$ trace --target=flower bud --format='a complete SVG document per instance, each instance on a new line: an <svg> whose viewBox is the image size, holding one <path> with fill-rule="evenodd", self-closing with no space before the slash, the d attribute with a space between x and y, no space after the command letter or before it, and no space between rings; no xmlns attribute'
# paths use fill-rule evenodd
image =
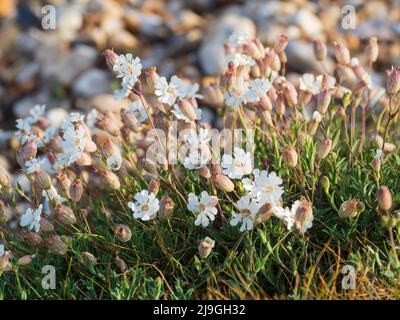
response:
<svg viewBox="0 0 400 320"><path fill-rule="evenodd" d="M111 49L112 50L109 49L105 50L103 54L105 58L107 64L110 69L113 70L113 66L114 66L118 58L118 55Z"/></svg>
<svg viewBox="0 0 400 320"><path fill-rule="evenodd" d="M11 189L11 181L10 176L7 170L1 165L0 166L0 188L3 189Z"/></svg>
<svg viewBox="0 0 400 320"><path fill-rule="evenodd" d="M76 179L71 183L69 191L71 201L75 202L79 202L80 198L81 199L83 192L83 187L82 182L80 179Z"/></svg>
<svg viewBox="0 0 400 320"><path fill-rule="evenodd" d="M258 110L257 112L257 116L258 114L260 118L262 122L262 123L268 126L273 126L272 115L271 117L271 112L267 110Z"/></svg>
<svg viewBox="0 0 400 320"><path fill-rule="evenodd" d="M346 201L342 203L339 209L338 214L340 218L347 218L354 217L365 210L365 205L359 200L355 199L351 199Z"/></svg>
<svg viewBox="0 0 400 320"><path fill-rule="evenodd" d="M54 231L54 226L50 221L45 218L42 217L40 221L40 231L45 232L50 232Z"/></svg>
<svg viewBox="0 0 400 320"><path fill-rule="evenodd" d="M129 227L123 224L115 224L113 227L114 235L116 239L122 242L126 242L130 240L132 235L132 233Z"/></svg>
<svg viewBox="0 0 400 320"><path fill-rule="evenodd" d="M0 272L4 271L7 267L9 265L9 261L10 251L5 251L0 257Z"/></svg>
<svg viewBox="0 0 400 320"><path fill-rule="evenodd" d="M36 158L37 152L37 146L35 141L28 141L16 151L16 159L21 168L24 168L26 162Z"/></svg>
<svg viewBox="0 0 400 320"><path fill-rule="evenodd" d="M149 173L156 174L157 174L157 168L155 164L151 160L144 158L140 161L140 166L146 171Z"/></svg>
<svg viewBox="0 0 400 320"><path fill-rule="evenodd" d="M22 257L19 260L18 258L17 264L21 266L25 266L31 263L32 261L36 256L37 255L32 254L30 255L26 255Z"/></svg>
<svg viewBox="0 0 400 320"><path fill-rule="evenodd" d="M155 87L156 83L158 83L160 78L160 77L157 72L157 68L153 66L153 67L148 68L145 72L145 76L146 82L149 88L152 89Z"/></svg>
<svg viewBox="0 0 400 320"><path fill-rule="evenodd" d="M79 157L76 162L79 166L90 166L92 164L92 160L90 155L86 152L81 152Z"/></svg>
<svg viewBox="0 0 400 320"><path fill-rule="evenodd" d="M323 176L321 180L321 183L326 194L329 194L330 182L329 178L327 176Z"/></svg>
<svg viewBox="0 0 400 320"><path fill-rule="evenodd" d="M49 249L53 252L59 255L63 255L67 253L68 249L67 245L62 239L59 235L53 235L47 238L46 239L46 243Z"/></svg>
<svg viewBox="0 0 400 320"><path fill-rule="evenodd" d="M174 209L174 205L175 206L173 201L169 196L165 196L161 199L160 204L160 208L159 215L160 219L169 219L172 217Z"/></svg>
<svg viewBox="0 0 400 320"><path fill-rule="evenodd" d="M32 246L36 246L37 247L42 245L43 244L43 240L39 233L34 232L30 231L26 231L23 235L24 240L30 245Z"/></svg>
<svg viewBox="0 0 400 320"><path fill-rule="evenodd" d="M156 195L158 193L160 186L160 182L158 180L154 179L152 179L149 184L149 185L148 189L149 193L154 193Z"/></svg>
<svg viewBox="0 0 400 320"><path fill-rule="evenodd" d="M198 171L199 175L207 179L211 178L211 173L208 167L206 166L204 166L198 169Z"/></svg>
<svg viewBox="0 0 400 320"><path fill-rule="evenodd" d="M339 64L344 65L348 65L350 62L351 57L348 49L344 44L340 43L334 42L335 55L337 60Z"/></svg>
<svg viewBox="0 0 400 320"><path fill-rule="evenodd" d="M283 161L284 161L288 168L292 168L296 167L298 159L298 156L296 151L294 147L289 145L290 146L286 146L283 151L282 154Z"/></svg>
<svg viewBox="0 0 400 320"><path fill-rule="evenodd" d="M254 60L258 60L262 59L264 54L254 42L250 40L247 40L242 46L243 53L248 56L252 57Z"/></svg>
<svg viewBox="0 0 400 320"><path fill-rule="evenodd" d="M110 111L106 111L101 114L98 117L96 121L96 127L103 130L107 132L111 135L116 137L119 136L120 131L115 118L112 112Z"/></svg>
<svg viewBox="0 0 400 320"><path fill-rule="evenodd" d="M203 259L206 259L210 254L212 250L215 245L215 241L212 239L208 237L205 238L201 240L198 248L200 257Z"/></svg>
<svg viewBox="0 0 400 320"><path fill-rule="evenodd" d="M211 163L211 175L214 176L219 175L217 174L222 174L222 172L221 165L218 163Z"/></svg>
<svg viewBox="0 0 400 320"><path fill-rule="evenodd" d="M322 160L323 159L331 152L332 148L332 140L328 138L327 138L322 142L321 142L318 149L318 154L317 152L318 159Z"/></svg>
<svg viewBox="0 0 400 320"><path fill-rule="evenodd" d="M366 55L369 63L374 63L377 59L379 54L379 50L378 41L377 37L371 37L370 39L369 37L369 42L365 50Z"/></svg>
<svg viewBox="0 0 400 320"><path fill-rule="evenodd" d="M44 170L42 168L38 168L34 173L34 177L35 181L39 187L40 188L43 190L47 190L51 188L52 184L50 175Z"/></svg>
<svg viewBox="0 0 400 320"><path fill-rule="evenodd" d="M383 145L383 138L378 134L376 133L372 135L370 141L373 147L374 147L378 149L382 149Z"/></svg>
<svg viewBox="0 0 400 320"><path fill-rule="evenodd" d="M208 85L203 88L202 93L204 97L204 101L208 104L212 105L218 109L222 107L224 103L224 97L218 85L212 84L213 85Z"/></svg>
<svg viewBox="0 0 400 320"><path fill-rule="evenodd" d="M296 89L295 88L290 82L286 82L283 88L283 92L285 97L287 101L290 106L294 107L298 104L297 93Z"/></svg>
<svg viewBox="0 0 400 320"><path fill-rule="evenodd" d="M396 145L392 144L394 143L385 142L383 149L383 152L388 153L394 152L396 149Z"/></svg>
<svg viewBox="0 0 400 320"><path fill-rule="evenodd" d="M89 252L82 252L80 256L81 258L82 263L88 268L97 264L97 260L95 256Z"/></svg>
<svg viewBox="0 0 400 320"><path fill-rule="evenodd" d="M295 226L298 231L303 234L305 233L305 232L312 222L313 218L313 211L311 203L307 201L302 201L295 213Z"/></svg>
<svg viewBox="0 0 400 320"><path fill-rule="evenodd" d="M117 175L114 173L110 171L101 171L100 173L99 171L99 176L101 180L101 181L107 189L115 190L119 190L120 186L120 182Z"/></svg>
<svg viewBox="0 0 400 320"><path fill-rule="evenodd" d="M77 221L77 219L72 209L65 205L60 204L60 205L57 206L55 210L55 215L59 222L60 221L62 224L67 225L72 225L76 223Z"/></svg>
<svg viewBox="0 0 400 320"><path fill-rule="evenodd" d="M381 167L381 159L379 158L374 158L372 161L372 167L375 172L379 172Z"/></svg>
<svg viewBox="0 0 400 320"><path fill-rule="evenodd" d="M322 61L326 59L327 55L327 48L324 42L320 39L313 41L313 49L315 57L317 61Z"/></svg>
<svg viewBox="0 0 400 320"><path fill-rule="evenodd" d="M183 114L193 121L196 120L197 117L194 109L191 103L186 99L180 99L178 102L179 109L181 110Z"/></svg>
<svg viewBox="0 0 400 320"><path fill-rule="evenodd" d="M212 178L214 185L220 190L226 192L232 192L234 189L234 185L232 181L226 176L221 174L217 174L216 176Z"/></svg>
<svg viewBox="0 0 400 320"><path fill-rule="evenodd" d="M317 103L317 111L321 114L325 114L328 109L331 99L332 94L331 93L329 90L323 90L318 94Z"/></svg>
<svg viewBox="0 0 400 320"><path fill-rule="evenodd" d="M120 272L124 273L126 270L126 264L124 260L117 256L115 260L116 263L120 271Z"/></svg>
<svg viewBox="0 0 400 320"><path fill-rule="evenodd" d="M392 196L390 191L388 187L384 186L381 186L378 190L376 194L377 200L379 205L382 210L387 211L391 209L392 205Z"/></svg>
<svg viewBox="0 0 400 320"><path fill-rule="evenodd" d="M276 100L275 109L276 113L280 116L284 116L286 111L286 108L284 98L282 95L279 95Z"/></svg>
<svg viewBox="0 0 400 320"><path fill-rule="evenodd" d="M266 203L260 207L258 211L258 217L257 221L258 223L262 223L268 220L273 214L272 206L270 203Z"/></svg>
<svg viewBox="0 0 400 320"><path fill-rule="evenodd" d="M67 198L70 198L69 192L71 183L71 181L67 174L66 173L62 171L58 171L55 176L56 178L56 183L58 190L61 194L62 195Z"/></svg>
<svg viewBox="0 0 400 320"><path fill-rule="evenodd" d="M285 35L280 35L274 46L274 50L278 53L279 53L283 52L286 47L288 43L288 37Z"/></svg>
<svg viewBox="0 0 400 320"><path fill-rule="evenodd" d="M400 89L400 68L398 67L393 67L393 65L391 69L388 73L387 78L387 86L386 84L387 93L390 95L395 95Z"/></svg>
<svg viewBox="0 0 400 320"><path fill-rule="evenodd" d="M138 132L139 130L139 124L137 118L130 112L125 108L122 108L120 112L122 121L124 125L132 131L134 132Z"/></svg>

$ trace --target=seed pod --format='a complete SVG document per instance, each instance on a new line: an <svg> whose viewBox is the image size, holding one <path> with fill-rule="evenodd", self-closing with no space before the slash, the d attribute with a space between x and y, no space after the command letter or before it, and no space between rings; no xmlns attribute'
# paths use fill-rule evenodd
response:
<svg viewBox="0 0 400 320"><path fill-rule="evenodd" d="M39 233L34 232L30 231L26 231L23 235L24 240L30 245L35 246L37 247L42 245L43 244L43 240Z"/></svg>
<svg viewBox="0 0 400 320"><path fill-rule="evenodd" d="M130 240L132 235L132 233L129 227L123 224L115 224L113 227L114 235L116 239L122 242L126 242Z"/></svg>
<svg viewBox="0 0 400 320"><path fill-rule="evenodd" d="M211 178L211 173L208 167L206 166L204 166L198 169L198 171L199 175L207 179Z"/></svg>
<svg viewBox="0 0 400 320"><path fill-rule="evenodd" d="M381 159L379 158L374 158L372 161L372 167L375 172L379 172L381 167Z"/></svg>
<svg viewBox="0 0 400 320"><path fill-rule="evenodd" d="M215 245L215 241L212 239L208 237L205 238L201 240L198 248L200 257L203 259L206 259L210 254L212 250Z"/></svg>
<svg viewBox="0 0 400 320"><path fill-rule="evenodd" d="M155 85L159 82L160 77L157 72L157 68L153 66L153 67L148 68L145 72L145 76L146 82L149 88L152 89L156 86Z"/></svg>
<svg viewBox="0 0 400 320"><path fill-rule="evenodd" d="M97 264L97 260L95 256L89 252L82 252L80 256L81 258L82 263L87 267L90 268L90 266L93 266Z"/></svg>
<svg viewBox="0 0 400 320"><path fill-rule="evenodd" d="M80 198L81 199L83 192L83 187L82 182L80 179L76 179L71 183L69 191L71 201L75 202L79 202Z"/></svg>
<svg viewBox="0 0 400 320"><path fill-rule="evenodd" d="M159 215L160 219L169 219L171 218L173 214L174 206L175 206L173 201L169 196L165 196L161 199L160 204L160 208Z"/></svg>
<svg viewBox="0 0 400 320"><path fill-rule="evenodd" d="M160 187L160 182L158 180L154 179L153 178L150 182L148 189L149 193L154 193L156 196L158 192Z"/></svg>
<svg viewBox="0 0 400 320"><path fill-rule="evenodd" d="M393 67L393 65L391 69L388 73L387 78L387 83L386 87L387 91L388 94L393 96L394 95L400 90L400 67Z"/></svg>
<svg viewBox="0 0 400 320"><path fill-rule="evenodd" d="M46 243L49 249L53 252L59 255L63 255L67 253L68 249L67 245L62 239L59 235L53 235L47 238L46 239Z"/></svg>
<svg viewBox="0 0 400 320"><path fill-rule="evenodd" d="M25 266L31 263L32 261L36 256L37 255L32 254L30 255L26 255L22 257L19 260L18 258L17 264L21 266Z"/></svg>
<svg viewBox="0 0 400 320"><path fill-rule="evenodd" d="M37 146L35 142L33 141L28 141L16 151L16 159L21 168L25 168L25 163L30 160L36 158L37 152Z"/></svg>
<svg viewBox="0 0 400 320"><path fill-rule="evenodd" d="M40 231L45 232L50 232L54 231L54 226L50 221L45 218L42 217L40 221Z"/></svg>
<svg viewBox="0 0 400 320"><path fill-rule="evenodd" d="M62 224L67 225L72 225L76 223L77 221L77 219L72 209L65 205L60 204L60 205L57 206L55 210L55 215L59 222L60 221Z"/></svg>
<svg viewBox="0 0 400 320"><path fill-rule="evenodd" d="M365 51L367 58L369 63L374 63L377 59L379 54L379 50L378 41L377 37L372 37L370 38L369 39L369 43L366 48Z"/></svg>
<svg viewBox="0 0 400 320"><path fill-rule="evenodd" d="M295 226L298 231L303 234L307 229L307 226L312 222L313 218L313 211L311 203L307 201L302 201L295 214Z"/></svg>
<svg viewBox="0 0 400 320"><path fill-rule="evenodd" d="M318 94L317 103L317 111L322 114L325 114L328 109L331 99L332 94L331 93L329 90L323 90Z"/></svg>
<svg viewBox="0 0 400 320"><path fill-rule="evenodd" d="M378 190L376 194L377 200L379 205L382 210L387 211L391 209L392 205L392 196L389 188L385 186L381 186Z"/></svg>
<svg viewBox="0 0 400 320"><path fill-rule="evenodd" d="M298 156L296 151L294 147L289 145L290 146L286 146L283 151L282 154L283 161L284 161L288 168L292 168L296 167L298 160Z"/></svg>
<svg viewBox="0 0 400 320"><path fill-rule="evenodd" d="M49 174L41 168L38 168L34 173L35 182L36 182L40 189L41 188L43 190L47 190L51 188L52 184L51 182L51 178Z"/></svg>
<svg viewBox="0 0 400 320"><path fill-rule="evenodd" d="M119 190L120 186L120 182L117 175L110 171L101 171L100 173L99 171L99 176L101 180L101 181L107 189L115 190Z"/></svg>
<svg viewBox="0 0 400 320"><path fill-rule="evenodd" d="M348 65L350 62L351 57L348 49L344 44L340 43L334 42L335 55L337 60L339 64L344 65Z"/></svg>
<svg viewBox="0 0 400 320"><path fill-rule="evenodd" d="M365 210L365 205L359 200L355 199L351 199L346 201L342 203L339 209L338 214L340 218L347 218L354 217Z"/></svg>
<svg viewBox="0 0 400 320"><path fill-rule="evenodd" d="M124 273L126 270L126 264L124 260L117 256L115 260L118 267L121 272Z"/></svg>
<svg viewBox="0 0 400 320"><path fill-rule="evenodd" d="M193 121L196 120L197 117L193 106L187 99L180 99L178 102L178 104L179 108L186 117Z"/></svg>
<svg viewBox="0 0 400 320"><path fill-rule="evenodd" d="M226 176L221 174L217 174L216 176L212 178L214 185L220 190L228 193L233 191L234 189L234 185L232 181Z"/></svg>
<svg viewBox="0 0 400 320"><path fill-rule="evenodd" d="M332 148L332 140L328 138L327 137L324 141L319 144L317 156L319 157L317 158L321 160L323 159L331 152Z"/></svg>
<svg viewBox="0 0 400 320"><path fill-rule="evenodd" d="M315 57L317 61L322 61L326 59L327 55L327 48L324 42L320 39L313 41L313 49Z"/></svg>

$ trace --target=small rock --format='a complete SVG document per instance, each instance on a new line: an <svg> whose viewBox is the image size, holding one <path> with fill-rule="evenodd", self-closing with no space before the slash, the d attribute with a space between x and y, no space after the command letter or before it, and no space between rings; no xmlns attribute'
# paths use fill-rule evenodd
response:
<svg viewBox="0 0 400 320"><path fill-rule="evenodd" d="M323 30L323 26L321 22L318 17L308 10L304 9L300 9L302 10L297 11L295 15L293 17L292 23L293 23L299 26L304 33L310 38L316 37L320 35L321 34Z"/></svg>
<svg viewBox="0 0 400 320"><path fill-rule="evenodd" d="M35 62L33 62L28 64L21 69L17 75L15 80L17 84L21 85L31 80L38 75L40 67L39 63Z"/></svg>
<svg viewBox="0 0 400 320"><path fill-rule="evenodd" d="M61 125L66 118L67 120L68 114L68 112L63 108L54 108L49 111L47 115L47 119L49 120L50 124L57 127Z"/></svg>
<svg viewBox="0 0 400 320"><path fill-rule="evenodd" d="M99 94L110 92L110 88L109 84L108 73L103 70L99 69L90 69L81 74L78 79L74 82L73 89L73 93L78 97L91 98Z"/></svg>
<svg viewBox="0 0 400 320"><path fill-rule="evenodd" d="M87 104L87 110L84 111L89 111L93 108L97 109L99 112L103 112L108 110L115 113L118 113L122 107L126 107L129 103L129 101L125 99L126 100L118 100L113 97L113 95L109 94L103 94L95 97L91 99L89 104Z"/></svg>

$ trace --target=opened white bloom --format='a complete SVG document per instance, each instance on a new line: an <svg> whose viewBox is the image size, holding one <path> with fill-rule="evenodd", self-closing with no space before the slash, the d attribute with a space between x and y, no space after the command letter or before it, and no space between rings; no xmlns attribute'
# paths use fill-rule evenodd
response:
<svg viewBox="0 0 400 320"><path fill-rule="evenodd" d="M30 116L29 116L25 119L29 124L33 124L37 122L42 115L43 117L46 107L46 105L42 105L36 104L29 112Z"/></svg>
<svg viewBox="0 0 400 320"><path fill-rule="evenodd" d="M22 170L27 174L32 174L36 172L41 168L44 163L44 160L42 159L37 159L35 158L25 163L25 168Z"/></svg>
<svg viewBox="0 0 400 320"><path fill-rule="evenodd" d="M302 215L298 213L302 204L302 201L298 200L295 201L290 209L288 207L284 208L277 206L273 206L273 211L276 216L283 221L289 231L295 226L298 231L303 234L312 227L313 218L312 211L310 215Z"/></svg>
<svg viewBox="0 0 400 320"><path fill-rule="evenodd" d="M62 123L61 128L61 129L65 130L72 126L75 126L79 124L84 123L85 116L78 112L72 112L74 113L70 113L69 117Z"/></svg>
<svg viewBox="0 0 400 320"><path fill-rule="evenodd" d="M294 219L294 215L290 209L289 207L284 208L280 206L273 206L273 211L276 217L283 221L285 225L289 231L291 230L293 226L295 221Z"/></svg>
<svg viewBox="0 0 400 320"><path fill-rule="evenodd" d="M67 200L66 199L60 195L57 191L55 187L51 186L50 188L46 190L42 190L42 195L44 199L43 207L43 211L49 215L52 213L51 207L51 203L53 203L56 205L63 203Z"/></svg>
<svg viewBox="0 0 400 320"><path fill-rule="evenodd" d="M94 109L94 108L87 114L86 119L86 125L91 129L93 129L95 126L96 121L99 113L98 113L97 109Z"/></svg>
<svg viewBox="0 0 400 320"><path fill-rule="evenodd" d="M190 170L199 169L206 165L207 165L210 160L210 156L211 156L210 152L208 148L199 148L201 149L189 151L189 156L185 157L183 164L185 168Z"/></svg>
<svg viewBox="0 0 400 320"><path fill-rule="evenodd" d="M113 91L113 97L117 100L122 100L128 97L130 93L130 88L126 86L122 85L121 88L117 89Z"/></svg>
<svg viewBox="0 0 400 320"><path fill-rule="evenodd" d="M229 37L227 43L230 47L235 48L240 46L246 41L250 38L249 37L247 33L240 31L234 31Z"/></svg>
<svg viewBox="0 0 400 320"><path fill-rule="evenodd" d="M247 96L249 85L249 83L244 80L244 79L240 77L237 81L233 90L224 93L225 103L225 104L233 110L237 110L241 105L247 103Z"/></svg>
<svg viewBox="0 0 400 320"><path fill-rule="evenodd" d="M189 134L184 136L187 141L188 144L194 148L197 148L204 145L207 145L211 139L211 134L209 129L205 128L199 128L201 129L197 132L194 130L190 130Z"/></svg>
<svg viewBox="0 0 400 320"><path fill-rule="evenodd" d="M187 206L188 210L196 214L197 216L194 224L197 226L202 225L200 226L206 227L209 225L210 221L214 221L215 217L217 214L217 210L216 206L218 202L217 197L211 196L205 191L201 192L200 200L194 193L190 193L188 197L188 204Z"/></svg>
<svg viewBox="0 0 400 320"><path fill-rule="evenodd" d="M181 148L180 152L186 152L187 149L188 154L184 160L184 167L191 170L200 168L208 164L212 157L212 155L208 144L211 138L210 130L201 127L198 133L194 130L191 130L188 135L184 135L185 141L185 145L188 149Z"/></svg>
<svg viewBox="0 0 400 320"><path fill-rule="evenodd" d="M313 117L312 116L313 120L317 122L321 122L322 120L322 115L319 113L321 112L315 111L314 110Z"/></svg>
<svg viewBox="0 0 400 320"><path fill-rule="evenodd" d="M129 54L123 55L124 54L119 55L116 62L113 67L113 69L117 74L117 78L122 78L122 85L128 88L132 88L135 84L137 82L138 78L141 74L142 66L138 57L134 58L132 54L128 53Z"/></svg>
<svg viewBox="0 0 400 320"><path fill-rule="evenodd" d="M172 106L176 101L178 97L181 97L183 92L185 92L183 80L178 77L175 75L171 77L169 84L165 77L160 77L159 81L155 85L155 95L158 96L158 100L162 103L169 104L167 105Z"/></svg>
<svg viewBox="0 0 400 320"><path fill-rule="evenodd" d="M320 92L320 83L316 82L316 79L314 75L309 73L305 73L300 79L300 90L307 92L308 92L314 95Z"/></svg>
<svg viewBox="0 0 400 320"><path fill-rule="evenodd" d="M29 123L24 119L20 119L16 120L16 128L19 129L15 134L16 139L22 144L24 144L29 141L32 141L36 139L36 135L31 132L31 127Z"/></svg>
<svg viewBox="0 0 400 320"><path fill-rule="evenodd" d="M260 79L256 79L249 82L249 88L247 92L246 91L247 98L249 101L255 103L261 100L262 98L266 97L268 91L271 89L272 85L268 79L262 78L258 78Z"/></svg>
<svg viewBox="0 0 400 320"><path fill-rule="evenodd" d="M268 173L266 170L261 171L258 169L253 170L254 180L246 178L242 180L243 185L246 190L262 204L267 203L272 204L276 204L280 199L284 191L281 185L283 182L281 178L277 176L275 172Z"/></svg>
<svg viewBox="0 0 400 320"><path fill-rule="evenodd" d="M159 209L159 201L156 197L154 193L149 193L146 189L135 195L134 199L137 201L133 202L128 202L128 206L133 212L133 217L137 219L141 219L143 221L147 221L151 219L155 218L156 215Z"/></svg>
<svg viewBox="0 0 400 320"><path fill-rule="evenodd" d="M40 224L42 209L43 207L41 203L38 208L34 210L31 209L33 208L28 208L25 212L21 217L20 224L21 227L28 227L28 230L34 230L35 232L39 232L40 228Z"/></svg>
<svg viewBox="0 0 400 320"><path fill-rule="evenodd" d="M0 257L4 255L3 254L5 253L5 250L3 249L5 249L3 244L0 244Z"/></svg>
<svg viewBox="0 0 400 320"><path fill-rule="evenodd" d="M146 111L141 101L135 101L131 103L130 103L127 109L129 113L133 114L135 116L139 123L144 123L148 118Z"/></svg>
<svg viewBox="0 0 400 320"><path fill-rule="evenodd" d="M182 120L188 123L192 122L192 120L183 113L178 105L179 104L174 104L174 107L172 111L171 111L175 116L178 120ZM194 120L201 120L202 115L202 111L201 109L197 107L193 107L194 113L195 111L196 119Z"/></svg>
<svg viewBox="0 0 400 320"><path fill-rule="evenodd" d="M378 159L382 157L383 153L382 149L376 149L376 154L374 156L375 159Z"/></svg>
<svg viewBox="0 0 400 320"><path fill-rule="evenodd" d="M178 93L179 98L185 98L189 99L193 98L198 99L202 99L203 97L204 96L198 93L199 88L199 84L197 83L192 83L194 84L189 84L182 86L184 87L179 88Z"/></svg>
<svg viewBox="0 0 400 320"><path fill-rule="evenodd" d="M224 174L228 175L229 178L234 179L241 179L243 176L251 174L252 170L252 161L250 152L246 152L241 148L234 148L233 156L229 154L224 154L222 157L222 161L221 165Z"/></svg>
<svg viewBox="0 0 400 320"><path fill-rule="evenodd" d="M114 155L111 156L106 159L107 164L108 168L112 171L116 171L120 169L122 164L122 158Z"/></svg>
<svg viewBox="0 0 400 320"><path fill-rule="evenodd" d="M241 223L240 230L242 232L251 230L253 227L254 221L260 206L258 202L250 196L247 195L242 197L235 203L235 207L237 208L236 212L232 212L232 218L229 223L233 226L235 226Z"/></svg>
<svg viewBox="0 0 400 320"><path fill-rule="evenodd" d="M255 61L249 56L242 54L238 53L235 53L225 56L225 63L226 69L231 62L232 62L235 67L238 68L239 66L250 67L254 66L255 65Z"/></svg>
<svg viewBox="0 0 400 320"><path fill-rule="evenodd" d="M85 129L82 127L78 127L76 130L73 126L69 126L71 127L66 128L63 134L63 140L61 144L64 153L58 154L58 159L57 166L63 165L68 166L76 161L81 157L82 153L87 145L91 142L85 135Z"/></svg>

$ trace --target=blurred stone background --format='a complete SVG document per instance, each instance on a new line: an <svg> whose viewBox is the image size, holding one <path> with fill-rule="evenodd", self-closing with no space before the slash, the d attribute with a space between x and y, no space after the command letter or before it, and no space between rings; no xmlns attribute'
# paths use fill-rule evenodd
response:
<svg viewBox="0 0 400 320"><path fill-rule="evenodd" d="M156 65L160 74L167 76L174 74L203 83L207 77L216 76L223 68L223 43L234 30L244 31L253 36L257 35L266 45L272 44L282 32L291 39L287 48L289 77L304 72L322 72L321 66L314 61L311 40L320 36L327 41L344 39L354 54L362 61L362 51L368 36L378 36L380 46L380 56L372 74L374 85L382 85L383 70L393 65L400 65L400 0L386 1L321 1L197 0L57 0L51 1L29 0L0 0L0 138L1 150L5 150L17 118L25 117L35 104L47 104L50 120L58 124L70 110L77 109L86 112L93 108L117 110L121 107L121 102L114 99L112 93L118 85L105 63L101 53L107 48L113 48L119 53L131 52L141 57L144 68ZM46 30L42 29L43 10L44 5L53 5L56 10L56 30ZM346 4L355 9L355 29L345 27L349 12L343 11ZM324 66L332 72L332 53ZM212 117L211 111L204 116Z"/></svg>

